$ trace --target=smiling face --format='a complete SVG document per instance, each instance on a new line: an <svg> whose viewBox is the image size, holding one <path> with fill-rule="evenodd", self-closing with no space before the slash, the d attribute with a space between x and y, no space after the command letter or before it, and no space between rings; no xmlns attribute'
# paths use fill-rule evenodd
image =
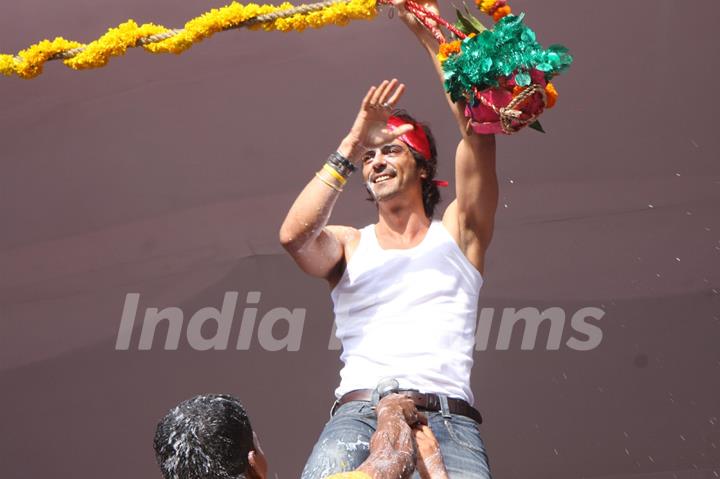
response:
<svg viewBox="0 0 720 479"><path fill-rule="evenodd" d="M414 156L405 143L400 140L396 140L377 149L367 150L362 156L363 172L363 178L369 191L378 203L413 191L422 192L421 181L425 174L424 170L419 170Z"/></svg>

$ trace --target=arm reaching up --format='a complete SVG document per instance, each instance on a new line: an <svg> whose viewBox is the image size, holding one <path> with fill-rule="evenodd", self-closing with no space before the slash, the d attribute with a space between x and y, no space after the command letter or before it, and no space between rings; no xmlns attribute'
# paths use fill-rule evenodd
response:
<svg viewBox="0 0 720 479"><path fill-rule="evenodd" d="M456 198L447 208L443 217L443 223L454 238L470 262L482 273L484 269L484 258L493 234L499 191L496 170L496 148L494 135L481 135L473 133L464 114L465 101L454 102L444 93L449 106L458 126L461 136L455 155L455 174ZM442 67L437 57L439 49L438 41L434 37L405 7L405 0L395 0L394 4L398 8L400 17L428 54L442 85L444 78ZM435 0L420 2L425 9L436 13L440 13Z"/></svg>
<svg viewBox="0 0 720 479"><path fill-rule="evenodd" d="M339 279L343 270L346 245L359 234L355 228L338 226L326 226L343 185L347 178L332 170L332 166L324 165L322 170L309 182L294 202L281 227L279 237L282 244L300 267L309 275L327 279L331 284ZM401 97L405 87L394 79L390 81L385 80L378 86L371 87L365 96L351 130L341 143L338 149L339 154L356 166L360 163L360 157L364 151L389 143L411 130L412 125L403 125L391 131L387 129L387 122L393 108Z"/></svg>
<svg viewBox="0 0 720 479"><path fill-rule="evenodd" d="M415 36L429 56L432 64L441 82L441 88L444 81L444 74L439 60L437 56L439 52L439 44L437 40L429 30L409 11L405 7L406 0L393 0L393 3L399 12L399 17L408 28ZM449 95L445 95L451 110L464 137L466 133L466 127L467 121L464 114L464 103L460 104L456 104L450 99ZM417 1L424 8L429 11L439 15L439 9L436 0Z"/></svg>

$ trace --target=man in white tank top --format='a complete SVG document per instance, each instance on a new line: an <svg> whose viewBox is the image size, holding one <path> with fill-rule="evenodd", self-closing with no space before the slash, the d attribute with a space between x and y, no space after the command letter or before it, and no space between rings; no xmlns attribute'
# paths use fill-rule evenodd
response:
<svg viewBox="0 0 720 479"><path fill-rule="evenodd" d="M314 479L355 468L368 456L368 443L376 425L373 407L378 398L376 385L387 378L395 378L402 393L412 397L419 409L428 411L429 425L437 437L450 478L489 478L488 460L479 430L480 415L472 406L474 399L469 385L479 295L486 251L491 240L498 197L494 136L473 134L466 126L463 104L447 99L462 135L455 154L455 198L444 211L441 221L433 221L434 208L439 200L438 183L435 179L437 156L431 131L408 115L392 113L406 87L394 79L369 88L350 132L296 199L280 229L280 242L306 274L326 279L332 289L337 334L343 345L341 381L334 410L303 471L302 479ZM361 229L328 224L332 210L350 174L361 169L362 179L378 208L378 222ZM442 82L443 74L437 58L438 42L404 8L403 0L397 2L400 15L431 58ZM438 11L433 1L425 7Z"/></svg>

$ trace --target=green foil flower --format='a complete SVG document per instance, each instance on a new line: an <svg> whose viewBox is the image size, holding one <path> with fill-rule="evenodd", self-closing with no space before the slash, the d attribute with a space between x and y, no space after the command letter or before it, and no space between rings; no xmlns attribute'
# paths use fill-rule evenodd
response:
<svg viewBox="0 0 720 479"><path fill-rule="evenodd" d="M445 88L455 102L463 98L473 101L475 92L499 86L499 78L509 78L514 74L515 83L520 86L526 86L531 83L530 70L535 69L544 73L547 81L569 67L574 59L563 45L552 45L546 49L537 42L535 33L523 22L523 16L508 15L499 21L492 30L485 30L475 36L466 38L462 43L460 54L449 57L443 64L445 80Z"/></svg>

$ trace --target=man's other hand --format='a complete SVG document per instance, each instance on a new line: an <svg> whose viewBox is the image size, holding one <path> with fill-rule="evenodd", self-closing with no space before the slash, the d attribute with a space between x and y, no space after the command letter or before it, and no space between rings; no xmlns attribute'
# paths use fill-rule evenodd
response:
<svg viewBox="0 0 720 479"><path fill-rule="evenodd" d="M424 423L412 429L417 448L418 457L417 455L416 469L422 479L448 479L448 475L444 463L438 442L429 426Z"/></svg>

